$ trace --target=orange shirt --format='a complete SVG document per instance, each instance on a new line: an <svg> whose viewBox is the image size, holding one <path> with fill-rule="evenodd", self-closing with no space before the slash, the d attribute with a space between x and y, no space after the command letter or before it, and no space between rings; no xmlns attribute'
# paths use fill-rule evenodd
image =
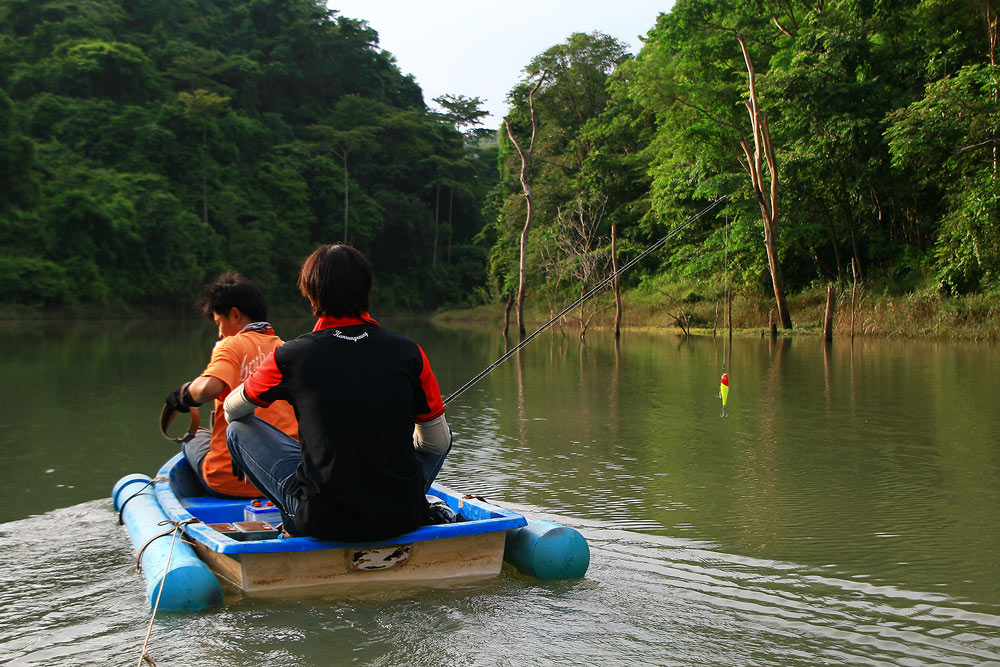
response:
<svg viewBox="0 0 1000 667"><path fill-rule="evenodd" d="M284 342L273 333L262 333L254 331L244 331L235 335L224 338L215 345L209 364L201 375L214 377L226 384L226 389L215 399L212 415L212 431L209 451L206 455L202 465L202 473L205 480L214 491L227 495L242 497L259 497L263 495L247 480L238 480L233 474L231 457L226 444L226 429L228 425L223 408L223 403L230 391L240 385L274 349ZM283 431L294 439L298 439L298 427L292 406L284 401L277 401L267 408L257 408L256 415Z"/></svg>

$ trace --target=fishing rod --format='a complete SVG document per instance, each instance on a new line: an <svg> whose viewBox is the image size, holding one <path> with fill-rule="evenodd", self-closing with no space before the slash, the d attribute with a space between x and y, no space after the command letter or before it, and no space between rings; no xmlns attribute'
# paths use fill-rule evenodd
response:
<svg viewBox="0 0 1000 667"><path fill-rule="evenodd" d="M663 246L668 240L710 211L728 198L724 195L715 200L703 209L690 217L683 223L673 229L660 239L645 249L638 255L609 276L532 333L457 390L444 399L445 405L464 392L534 339L539 334L579 305L588 300L606 286L618 276L626 271L646 256Z"/></svg>

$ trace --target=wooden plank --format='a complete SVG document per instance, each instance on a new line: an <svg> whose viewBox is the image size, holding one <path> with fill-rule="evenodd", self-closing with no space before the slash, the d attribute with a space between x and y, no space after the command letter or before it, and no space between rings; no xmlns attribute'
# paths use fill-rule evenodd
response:
<svg viewBox="0 0 1000 667"><path fill-rule="evenodd" d="M238 560L201 548L199 554L218 574L247 593L296 589L321 588L325 590L340 585L352 585L373 582L387 582L413 584L440 582L450 579L475 579L498 575L502 566L505 531L418 542L410 544L409 557L385 569L357 570L353 568L355 553L362 549L346 548L299 552L244 554Z"/></svg>
<svg viewBox="0 0 1000 667"><path fill-rule="evenodd" d="M199 557L204 562L219 576L233 585L240 589L244 588L245 584L242 564L232 557L212 551L201 544L197 542L192 542L192 546Z"/></svg>

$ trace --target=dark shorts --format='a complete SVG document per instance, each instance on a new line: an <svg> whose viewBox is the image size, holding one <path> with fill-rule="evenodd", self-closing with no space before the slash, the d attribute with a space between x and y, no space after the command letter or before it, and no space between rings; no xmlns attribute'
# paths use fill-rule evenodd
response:
<svg viewBox="0 0 1000 667"><path fill-rule="evenodd" d="M202 464L206 456L210 449L211 435L210 431L200 427L192 439L182 444L182 450L189 464L202 484L206 486L205 481L202 475Z"/></svg>
<svg viewBox="0 0 1000 667"><path fill-rule="evenodd" d="M237 498L243 500L249 500L246 498L226 495L212 490L203 478L202 465L205 458L210 449L211 439L211 432L201 427L192 439L182 444L182 450L189 465L203 488L206 495L224 498Z"/></svg>

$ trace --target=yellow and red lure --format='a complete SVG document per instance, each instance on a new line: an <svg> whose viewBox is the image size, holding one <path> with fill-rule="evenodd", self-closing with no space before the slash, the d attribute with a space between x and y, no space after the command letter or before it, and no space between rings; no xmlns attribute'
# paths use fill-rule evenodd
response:
<svg viewBox="0 0 1000 667"><path fill-rule="evenodd" d="M721 378L720 383L720 396L722 400L722 417L726 417L726 412L725 410L728 398L729 388L729 378L728 373L724 373Z"/></svg>

